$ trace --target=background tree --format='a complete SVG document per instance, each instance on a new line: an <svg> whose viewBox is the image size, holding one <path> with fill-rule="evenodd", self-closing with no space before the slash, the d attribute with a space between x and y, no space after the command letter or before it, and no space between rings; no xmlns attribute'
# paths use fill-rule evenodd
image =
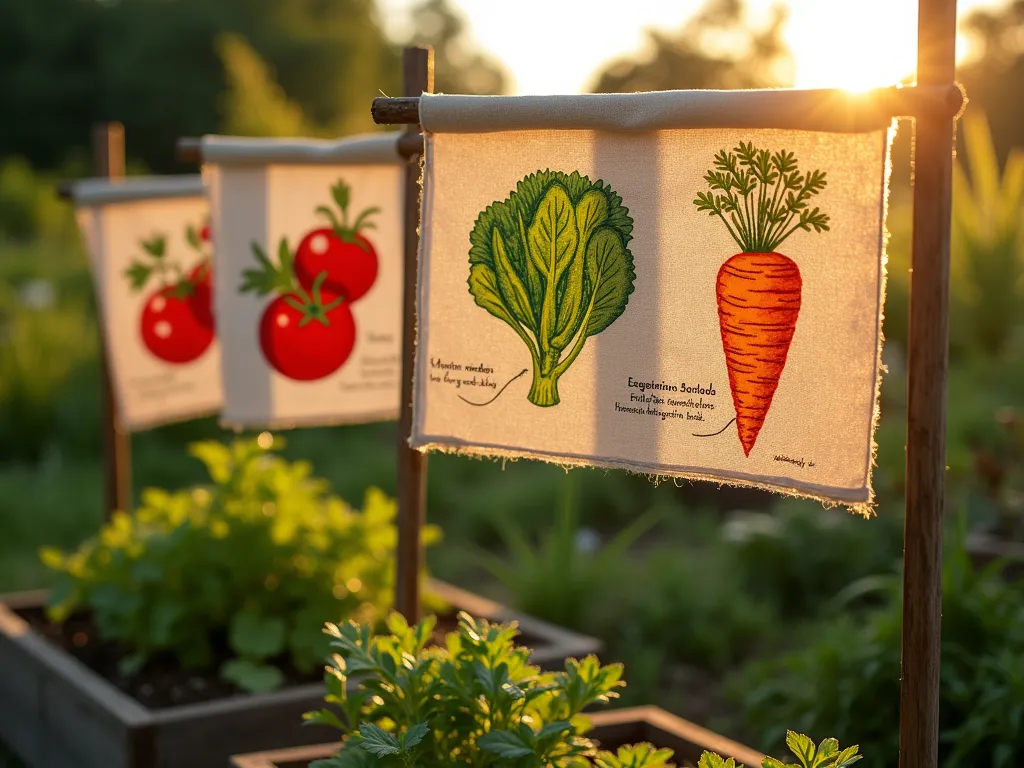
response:
<svg viewBox="0 0 1024 768"><path fill-rule="evenodd" d="M116 4L97 0L0 0L0 89L4 94L6 114L22 117L0 121L0 155L24 154L35 167L59 168L73 149L86 150L91 122L114 118L126 124L128 154L158 171L181 170L174 158L174 140L179 136L221 131L223 95L229 88L228 74L215 42L225 33L238 34L251 48L250 60L264 62L311 124L336 135L373 128L367 106L380 89L396 89L399 79L397 51L380 29L373 0L177 0L121 0Z"/></svg>
<svg viewBox="0 0 1024 768"><path fill-rule="evenodd" d="M751 26L744 0L708 0L701 10L675 33L669 33L651 29L646 31L647 39L643 50L614 59L594 75L591 91L607 93L681 89L728 89L790 86L793 76L791 55L781 36L787 15L780 5L773 7L770 23L760 30Z"/></svg>
<svg viewBox="0 0 1024 768"><path fill-rule="evenodd" d="M4 94L5 118L0 123L0 157L22 155L35 167L70 172L69 158L86 158L77 167L87 169L89 126L99 120L119 120L126 125L128 159L158 172L182 171L173 154L177 136L228 133L273 135L300 133L336 136L375 129L367 106L379 92L396 93L400 86L400 50L381 30L375 0L119 0L0 0L0 93ZM508 90L508 78L500 64L474 47L464 21L446 0L425 0L412 11L413 40L435 46L438 88L449 92L496 93Z"/></svg>
<svg viewBox="0 0 1024 768"><path fill-rule="evenodd" d="M455 11L448 0L425 0L412 9L412 24L414 31L410 44L431 45L435 51L435 88L437 92L481 95L504 94L510 90L509 76L501 63L477 47L468 32L467 25L463 17Z"/></svg>

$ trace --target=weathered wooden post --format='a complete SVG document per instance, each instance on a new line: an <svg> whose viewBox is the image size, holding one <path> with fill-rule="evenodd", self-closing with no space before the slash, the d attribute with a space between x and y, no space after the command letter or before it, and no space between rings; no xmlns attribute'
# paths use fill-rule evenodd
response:
<svg viewBox="0 0 1024 768"><path fill-rule="evenodd" d="M948 115L918 114L915 127L913 236L908 353L908 397L901 676L900 765L904 768L935 768L938 764L942 589L942 530L944 505L950 239L954 121ZM924 86L953 84L955 76L956 0L919 0L917 85Z"/></svg>
<svg viewBox="0 0 1024 768"><path fill-rule="evenodd" d="M105 515L109 516L115 510L129 511L131 507L131 437L121 423L113 390L109 356L106 347L105 334L101 331L101 350L100 368L102 400L101 413L101 428L103 436L105 471ZM116 122L94 125L92 135L92 148L95 177L122 178L125 172L125 146L123 125Z"/></svg>
<svg viewBox="0 0 1024 768"><path fill-rule="evenodd" d="M423 148L418 125L413 124L406 127L407 141L403 143L403 154L408 153L405 200L402 369L401 407L397 435L398 463L397 493L398 503L398 529L396 607L410 622L418 621L421 612L420 577L424 561L421 533L425 517L427 472L426 455L412 448L408 441L412 426L413 375L415 355L417 273L419 242L420 164ZM427 47L408 47L403 52L403 96L414 97L433 89L433 50Z"/></svg>

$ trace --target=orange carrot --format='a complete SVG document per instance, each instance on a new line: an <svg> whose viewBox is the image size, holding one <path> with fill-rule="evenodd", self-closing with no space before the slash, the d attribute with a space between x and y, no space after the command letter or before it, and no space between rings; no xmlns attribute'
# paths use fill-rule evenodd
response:
<svg viewBox="0 0 1024 768"><path fill-rule="evenodd" d="M802 281L798 266L775 249L797 230L819 233L829 231L829 215L807 203L827 186L825 172L818 170L800 173L794 153L783 150L773 152L742 142L731 152L723 150L714 155L714 168L704 176L710 191L698 193L694 203L698 211L718 217L743 251L727 260L717 273L716 290L720 327L739 438L746 456L750 455L769 410L787 358L801 304Z"/></svg>
<svg viewBox="0 0 1024 768"><path fill-rule="evenodd" d="M745 455L749 456L763 424L781 376L795 329L801 301L801 278L796 263L780 253L739 253L725 262L718 273L716 289L721 333L739 436Z"/></svg>

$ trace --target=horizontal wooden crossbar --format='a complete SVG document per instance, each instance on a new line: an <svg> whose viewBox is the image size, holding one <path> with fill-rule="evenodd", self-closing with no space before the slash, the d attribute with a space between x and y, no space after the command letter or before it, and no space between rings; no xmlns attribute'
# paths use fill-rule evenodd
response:
<svg viewBox="0 0 1024 768"><path fill-rule="evenodd" d="M839 98L856 107L861 104L876 115L880 112L891 117L958 116L967 100L959 84L950 83L942 86L917 86L882 88L863 94L850 94L832 89L798 91L791 89L719 92L733 104L738 99L749 98L763 114L770 114L775 106L781 109L792 109L795 95L810 107L820 106L827 108ZM385 125L414 125L420 123L420 97L378 97L372 101L371 114L375 123ZM507 112L515 108L510 106L516 97L511 97L503 107ZM686 127L685 109L680 116L680 128ZM711 94L698 91L693 94L705 100ZM580 99L579 95L567 98ZM559 97L542 97L554 99Z"/></svg>

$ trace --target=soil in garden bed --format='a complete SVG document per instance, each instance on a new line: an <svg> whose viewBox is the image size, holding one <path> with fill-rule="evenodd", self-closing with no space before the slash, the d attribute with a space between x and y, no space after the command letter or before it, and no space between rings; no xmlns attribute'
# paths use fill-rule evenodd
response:
<svg viewBox="0 0 1024 768"><path fill-rule="evenodd" d="M74 615L61 625L50 623L43 608L28 608L15 611L40 635L66 652L147 708L157 709L204 702L247 693L219 676L218 671L223 663L234 657L228 646L226 635L213 638L214 662L208 669L184 670L170 654L154 656L140 672L130 677L119 673L118 664L132 652L128 646L102 639L88 612ZM303 672L292 664L286 654L274 661L285 677L284 687L320 682L323 678L323 666L318 666L311 672ZM451 613L439 615L435 635L438 640L457 627L457 616ZM535 640L524 635L519 640L528 645Z"/></svg>

